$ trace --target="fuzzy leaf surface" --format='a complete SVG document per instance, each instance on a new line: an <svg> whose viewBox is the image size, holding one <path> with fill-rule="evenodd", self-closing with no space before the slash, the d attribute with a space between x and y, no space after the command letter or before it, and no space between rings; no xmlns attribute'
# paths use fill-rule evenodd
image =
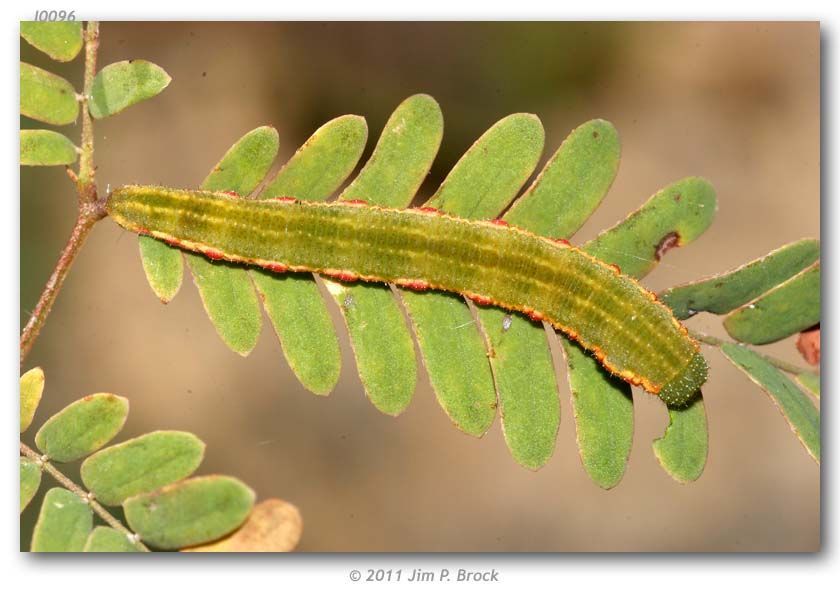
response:
<svg viewBox="0 0 840 600"><path fill-rule="evenodd" d="M45 495L32 537L31 552L82 552L92 527L93 515L89 505L74 493L62 488L52 488Z"/></svg>
<svg viewBox="0 0 840 600"><path fill-rule="evenodd" d="M143 60L126 60L108 65L101 69L94 78L89 99L89 108L91 115L96 119L102 119L118 113L133 105L158 95L169 85L171 78L166 71L153 63Z"/></svg>
<svg viewBox="0 0 840 600"><path fill-rule="evenodd" d="M68 62L74 59L83 47L82 23L77 21L61 21L51 22L29 21L20 21L20 34L29 44L57 61Z"/></svg>
<svg viewBox="0 0 840 600"><path fill-rule="evenodd" d="M662 467L674 480L684 483L695 481L703 473L708 453L708 438L707 419L702 394L698 393L697 398L685 407L668 409L669 423L662 437L653 441L653 451Z"/></svg>
<svg viewBox="0 0 840 600"><path fill-rule="evenodd" d="M204 456L205 444L191 433L176 431L160 431L150 433L104 449L88 457L81 465L81 476L86 488L92 492L101 503L108 505L119 505L130 496L150 492L189 476L197 469Z"/></svg>
<svg viewBox="0 0 840 600"><path fill-rule="evenodd" d="M820 290L821 275L819 261L813 265L748 304L737 309L728 315L724 321L724 326L729 334L735 339L750 344L766 344L783 339L793 334L804 330L820 322L821 295Z"/></svg>
<svg viewBox="0 0 840 600"><path fill-rule="evenodd" d="M235 530L246 520L254 504L254 492L239 480L226 476L213 475L188 479L165 487L157 491L132 497L123 504L127 520L132 530L139 534L146 543L157 548L170 550L206 543L217 539Z"/></svg>
<svg viewBox="0 0 840 600"><path fill-rule="evenodd" d="M74 164L78 158L75 146L72 141L62 134L49 130L21 130L20 135L20 164L26 166L57 166Z"/></svg>
<svg viewBox="0 0 840 600"><path fill-rule="evenodd" d="M83 398L72 403L51 417L37 432L35 442L38 449L52 460L59 462L70 462L83 457L97 450L109 442L122 429L128 414L128 400L122 397L106 393L98 393Z"/></svg>
<svg viewBox="0 0 840 600"><path fill-rule="evenodd" d="M65 79L47 71L26 63L20 62L20 114L39 121L55 125L66 125L74 122L78 116L79 106L75 90L72 85Z"/></svg>
<svg viewBox="0 0 840 600"><path fill-rule="evenodd" d="M20 457L20 512L22 512L30 502L40 487L41 477L41 470L38 464L32 459L25 457Z"/></svg>

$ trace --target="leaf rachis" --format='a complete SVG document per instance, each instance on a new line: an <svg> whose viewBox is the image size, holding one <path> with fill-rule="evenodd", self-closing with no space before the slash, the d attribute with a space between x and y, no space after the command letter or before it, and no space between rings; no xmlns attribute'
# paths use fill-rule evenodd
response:
<svg viewBox="0 0 840 600"><path fill-rule="evenodd" d="M473 221L441 213L415 209L394 209L353 202L325 203L291 199L241 200L219 192L178 190L149 186L128 186L114 191L108 199L108 212L122 227L216 259L250 264L277 272L294 271L316 272L345 281L384 281L416 290L437 289L461 294L480 304L492 304L550 324L591 351L610 372L659 396L669 405L686 404L706 379L707 367L697 344L655 295L611 266L572 246L540 236L498 220Z"/></svg>

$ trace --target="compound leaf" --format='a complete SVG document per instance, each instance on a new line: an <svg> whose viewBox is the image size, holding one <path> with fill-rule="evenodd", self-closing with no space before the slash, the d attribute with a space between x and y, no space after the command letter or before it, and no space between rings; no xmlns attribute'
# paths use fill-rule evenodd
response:
<svg viewBox="0 0 840 600"><path fill-rule="evenodd" d="M817 463L820 463L820 413L808 397L785 375L765 359L745 346L734 344L724 344L720 349L726 357L766 392L777 405L794 433Z"/></svg>
<svg viewBox="0 0 840 600"><path fill-rule="evenodd" d="M88 457L81 465L81 476L85 485L101 503L108 505L119 505L130 496L153 491L158 488L178 481L192 474L203 460L205 444L191 433L176 431L159 431L150 433L104 449Z"/></svg>
<svg viewBox="0 0 840 600"><path fill-rule="evenodd" d="M76 494L63 488L52 488L45 495L32 537L31 552L79 552L83 550L89 534L92 528L93 516L88 503Z"/></svg>
<svg viewBox="0 0 840 600"><path fill-rule="evenodd" d="M73 60L78 54L83 46L82 23L77 21L61 21L51 22L21 21L20 26L20 34L29 44L57 61L66 62Z"/></svg>
<svg viewBox="0 0 840 600"><path fill-rule="evenodd" d="M55 125L66 125L74 122L78 116L79 106L75 89L66 79L34 66L20 62L20 114L36 120Z"/></svg>
<svg viewBox="0 0 840 600"><path fill-rule="evenodd" d="M141 552L128 538L125 534L107 526L96 526L88 537L83 549L84 552L121 553Z"/></svg>
<svg viewBox="0 0 840 600"><path fill-rule="evenodd" d="M76 147L70 139L59 133L49 130L21 130L20 135L20 164L26 166L54 166L69 165L76 162L78 156Z"/></svg>
<svg viewBox="0 0 840 600"><path fill-rule="evenodd" d="M820 263L818 262L746 305L735 310L724 319L724 326L729 334L735 339L750 344L766 344L783 339L793 334L806 329L820 322Z"/></svg>
<svg viewBox="0 0 840 600"><path fill-rule="evenodd" d="M781 247L762 257L729 272L670 288L660 294L660 299L671 308L678 319L686 319L701 311L705 311L717 314L724 314L742 306L792 277L818 260L820 256L820 244L818 240L804 239Z"/></svg>
<svg viewBox="0 0 840 600"><path fill-rule="evenodd" d="M238 528L248 516L254 504L254 491L233 477L214 475L189 479L165 487L157 491L132 497L126 500L123 505L129 525L147 544L162 549L175 549L202 544L219 538Z"/></svg>
<svg viewBox="0 0 840 600"><path fill-rule="evenodd" d="M27 457L20 457L20 512L22 512L30 502L39 488L41 480L41 469L37 462Z"/></svg>
<svg viewBox="0 0 840 600"><path fill-rule="evenodd" d="M208 544L185 549L184 552L290 552L298 545L302 531L302 518L296 506L278 499L268 499L257 504L244 524L232 534L215 542Z"/></svg>
<svg viewBox="0 0 840 600"><path fill-rule="evenodd" d="M38 431L35 438L36 446L52 460L59 462L70 462L83 457L97 450L109 442L122 429L128 414L128 400L122 397L106 393L98 393L83 398L72 403L51 417Z"/></svg>
<svg viewBox="0 0 840 600"><path fill-rule="evenodd" d="M108 65L99 71L94 78L88 105L90 113L95 119L102 119L120 112L133 105L157 95L163 91L171 81L171 77L161 67L144 60L127 60Z"/></svg>
<svg viewBox="0 0 840 600"><path fill-rule="evenodd" d="M31 424L42 396L45 383L45 376L43 371L40 367L36 367L23 374L20 378L20 432L22 433L28 429Z"/></svg>

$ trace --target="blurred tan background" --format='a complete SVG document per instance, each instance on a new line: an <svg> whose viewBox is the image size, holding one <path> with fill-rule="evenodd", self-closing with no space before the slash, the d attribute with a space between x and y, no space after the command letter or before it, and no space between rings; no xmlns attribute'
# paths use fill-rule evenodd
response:
<svg viewBox="0 0 840 600"><path fill-rule="evenodd" d="M668 423L660 400L637 393L635 444L624 480L614 491L602 491L587 478L577 457L566 376L561 375L562 419L554 458L536 474L518 466L507 452L498 421L480 441L458 432L438 407L423 372L411 407L397 419L379 414L366 399L342 330L343 374L334 395L324 399L307 393L291 374L268 322L254 353L244 360L224 347L204 313L190 278L170 306L162 306L145 283L135 238L108 222L96 227L25 366L41 365L47 373L46 394L35 425L74 399L95 391L113 391L131 399L131 414L120 440L155 429L184 429L198 434L209 446L201 471L235 474L253 486L260 497L281 496L301 508L305 525L300 551L815 551L820 545L820 469L806 454L771 401L711 349L705 351L713 369L706 390L711 440L707 471L696 484L677 485L660 469L649 445ZM715 225L694 245L672 252L646 283L655 289L731 268L796 238L820 236L820 37L817 23L554 24L548 23L103 23L100 64L140 57L161 64L174 78L164 94L96 125L100 189L133 182L195 187L236 138L258 125L271 124L280 131L282 161L326 120L347 112L366 116L370 130L367 157L390 111L407 95L427 91L441 103L445 121L444 144L421 196L428 196L469 144L498 119L515 111L537 112L547 129L546 157L581 122L598 116L614 122L623 140L623 159L617 180L602 207L573 241L581 242L619 219L664 185L687 175L707 176L718 190L719 210ZM21 322L25 322L72 226L76 200L62 169L21 169ZM766 348L777 356L799 361L791 340ZM55 70L55 66L22 42L22 59ZM698 317L692 326L714 333L722 332L718 318ZM57 71L80 83L81 59ZM21 533L28 538L32 509ZM62 129L77 138L77 127Z"/></svg>

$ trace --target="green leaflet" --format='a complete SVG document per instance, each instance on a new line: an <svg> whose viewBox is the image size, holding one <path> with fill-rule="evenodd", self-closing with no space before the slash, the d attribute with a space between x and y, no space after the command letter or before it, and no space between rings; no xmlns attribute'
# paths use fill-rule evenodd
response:
<svg viewBox="0 0 840 600"><path fill-rule="evenodd" d="M655 194L639 209L613 227L599 234L597 238L583 246L587 252L606 262L618 265L622 271L640 279L652 270L664 254L675 247L679 247L693 241L708 228L714 217L717 207L715 190L707 180L696 177L689 177L669 185Z"/></svg>
<svg viewBox="0 0 840 600"><path fill-rule="evenodd" d="M596 119L583 124L571 132L537 178L524 194L508 210L503 217L507 221L546 237L571 237L585 222L606 195L617 173L620 159L620 144L617 132L612 124L604 120Z"/></svg>
<svg viewBox="0 0 840 600"><path fill-rule="evenodd" d="M131 497L124 504L125 516L131 528L146 544L162 549L176 549L205 543L219 538L233 531L245 521L254 504L254 492L240 481L231 477L214 475L189 479L163 488L155 492Z"/></svg>
<svg viewBox="0 0 840 600"><path fill-rule="evenodd" d="M86 488L92 492L101 503L108 505L118 505L131 496L152 491L187 477L197 469L204 456L204 443L191 433L176 431L160 431L150 433L104 449L88 457L81 465L81 476Z"/></svg>
<svg viewBox="0 0 840 600"><path fill-rule="evenodd" d="M819 261L813 265L748 304L730 313L724 321L724 326L729 334L735 339L750 344L766 344L782 339L819 323L821 302L820 285L820 265Z"/></svg>
<svg viewBox="0 0 840 600"><path fill-rule="evenodd" d="M126 535L110 527L104 526L96 526L87 538L83 551L86 552L97 552L110 553L139 552L140 550L130 541Z"/></svg>
<svg viewBox="0 0 840 600"><path fill-rule="evenodd" d="M262 325L262 316L256 291L247 270L237 265L217 264L209 257L187 254L186 258L206 311L220 336L231 349L243 356L247 356L256 345ZM250 194L266 175L277 154L280 137L272 127L259 127L246 134L229 149L202 184L202 190L226 191L243 196Z"/></svg>
<svg viewBox="0 0 840 600"><path fill-rule="evenodd" d="M155 96L163 91L171 81L171 77L161 67L144 60L128 60L107 65L96 74L93 81L89 102L90 115L97 119L102 119L118 113L135 104Z"/></svg>
<svg viewBox="0 0 840 600"><path fill-rule="evenodd" d="M171 243L216 257L276 270L313 271L336 277L384 281L415 289L419 287L453 291L480 301L506 307L552 323L590 348L611 371L656 393L668 404L679 405L688 400L705 380L706 365L696 346L667 309L630 277L618 275L611 267L574 248L499 223L467 220L421 210L400 210L345 203L326 204L292 200L238 201L222 193L130 186L114 191L108 199L108 211L118 224L130 230L161 236ZM458 396L470 402L462 407L476 415L470 422L479 434L478 425L492 421L494 398ZM418 328L419 336L438 341L469 320L452 327ZM443 314L450 318L443 304L432 306L425 318ZM449 301L446 296L428 293L426 302ZM464 382L453 379L452 384L461 387Z"/></svg>
<svg viewBox="0 0 840 600"><path fill-rule="evenodd" d="M122 429L128 414L128 400L122 397L106 393L100 393L85 397L72 403L54 415L40 428L35 437L35 442L38 449L52 460L59 462L70 462L83 457L97 450L109 442Z"/></svg>
<svg viewBox="0 0 840 600"><path fill-rule="evenodd" d="M74 122L78 116L79 106L75 89L67 80L37 67L21 62L20 67L20 114L47 123L55 125L66 125Z"/></svg>
<svg viewBox="0 0 840 600"><path fill-rule="evenodd" d="M77 21L40 22L35 21L20 21L20 34L27 42L53 59L62 62L72 61L78 54L83 46L82 23Z"/></svg>
<svg viewBox="0 0 840 600"><path fill-rule="evenodd" d="M724 355L767 393L777 405L793 431L816 462L820 463L820 413L808 397L784 374L758 354L746 347L736 344L725 344L720 348Z"/></svg>
<svg viewBox="0 0 840 600"><path fill-rule="evenodd" d="M566 355L569 383L572 393L577 442L583 466L592 480L602 488L609 489L618 484L624 474L633 439L633 403L631 389L627 383L611 376L592 356L586 353L577 345L563 337L563 347Z"/></svg>
<svg viewBox="0 0 840 600"><path fill-rule="evenodd" d="M818 240L804 239L781 247L763 257L726 273L671 288L660 294L662 301L670 307L679 319L686 319L701 311L706 311L716 314L724 314L742 306L792 277L818 260L820 256L820 244Z"/></svg>
<svg viewBox="0 0 840 600"><path fill-rule="evenodd" d="M41 471L40 467L34 460L24 457L20 457L20 512L24 512L23 511L32 499L40 486L41 478Z"/></svg>
<svg viewBox="0 0 840 600"><path fill-rule="evenodd" d="M484 337L478 327L473 325L473 317L467 304L460 298L438 294L407 292L402 295L412 320L427 372L441 406L459 428L472 435L483 435L495 417L497 398ZM486 219L496 217L514 197L535 168L544 144L544 131L538 117L528 114L514 114L498 122L480 137L458 162L425 206L467 219Z"/></svg>
<svg viewBox="0 0 840 600"><path fill-rule="evenodd" d="M163 303L167 303L172 300L179 290L183 281L184 262L181 252L177 249L171 247L159 240L146 236L139 236L139 246L143 268L148 281L154 292Z"/></svg>
<svg viewBox="0 0 840 600"><path fill-rule="evenodd" d="M302 384L313 393L327 396L337 383L341 367L341 355L335 330L324 299L311 275L281 275L253 269L251 275L261 296L288 363ZM261 198L295 196L326 200L348 176L359 160L367 139L367 124L362 117L347 115L332 120L318 129L283 167L262 193Z"/></svg>
<svg viewBox="0 0 840 600"><path fill-rule="evenodd" d="M662 437L653 441L653 450L662 467L676 480L682 483L694 482L703 473L708 453L708 436L706 412L702 395L698 393L697 397L685 407L669 408L669 423Z"/></svg>
<svg viewBox="0 0 840 600"><path fill-rule="evenodd" d="M417 377L414 344L397 299L385 285L363 283L348 284L326 279L328 290L338 304L347 326L358 371L365 390L372 403L385 414L398 415L406 409L412 399ZM425 178L437 152L442 138L443 120L439 105L431 96L417 93L403 101L394 111L385 125L370 159L355 179L340 195L343 200L363 200L371 204L396 208L407 207ZM395 378L392 373L401 373Z"/></svg>
<svg viewBox="0 0 840 600"><path fill-rule="evenodd" d="M93 516L88 503L74 493L62 488L52 488L45 495L32 537L31 552L81 552L84 548L88 536L92 528Z"/></svg>
<svg viewBox="0 0 840 600"><path fill-rule="evenodd" d="M45 378L43 370L39 367L36 367L23 374L20 378L20 432L22 433L28 429L31 424L42 396L45 383Z"/></svg>
<svg viewBox="0 0 840 600"><path fill-rule="evenodd" d="M20 130L20 164L26 166L54 166L69 165L77 161L77 150L72 141L62 134L48 130Z"/></svg>

